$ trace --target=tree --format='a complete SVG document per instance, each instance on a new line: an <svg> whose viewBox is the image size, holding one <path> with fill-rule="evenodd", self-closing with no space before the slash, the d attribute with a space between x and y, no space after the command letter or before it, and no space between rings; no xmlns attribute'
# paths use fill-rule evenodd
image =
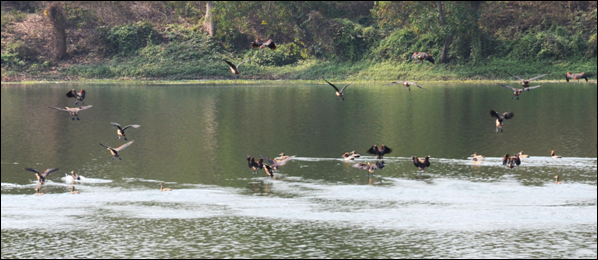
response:
<svg viewBox="0 0 598 260"><path fill-rule="evenodd" d="M62 8L60 2L52 2L44 11L44 15L45 15L53 30L53 37L52 41L54 46L53 57L57 60L63 59L66 55L67 48L66 33L66 19Z"/></svg>
<svg viewBox="0 0 598 260"><path fill-rule="evenodd" d="M214 21L213 17L212 10L214 7L214 5L212 1L207 1L206 6L206 12L204 24L205 27L208 32L208 34L213 38L216 33L216 21Z"/></svg>

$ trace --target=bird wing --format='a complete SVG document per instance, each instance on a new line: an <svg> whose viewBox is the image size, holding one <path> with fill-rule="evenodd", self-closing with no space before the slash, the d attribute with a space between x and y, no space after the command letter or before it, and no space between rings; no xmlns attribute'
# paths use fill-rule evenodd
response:
<svg viewBox="0 0 598 260"><path fill-rule="evenodd" d="M272 166L282 166L284 165L295 158L296 156L294 155L292 156L290 156L273 164Z"/></svg>
<svg viewBox="0 0 598 260"><path fill-rule="evenodd" d="M277 163L276 162L270 158L262 155L260 153L260 157L267 161L271 164L273 165Z"/></svg>
<svg viewBox="0 0 598 260"><path fill-rule="evenodd" d="M72 90L66 93L66 95L67 97L71 98L75 98L76 96L74 90Z"/></svg>
<svg viewBox="0 0 598 260"><path fill-rule="evenodd" d="M129 128L135 128L135 129L140 127L140 125L128 125L122 129L123 131Z"/></svg>
<svg viewBox="0 0 598 260"><path fill-rule="evenodd" d="M237 68L237 70L240 65L245 63L249 61L251 59L246 59L248 60L245 60L236 65Z"/></svg>
<svg viewBox="0 0 598 260"><path fill-rule="evenodd" d="M414 166L421 168L422 164L418 157L417 156L413 156L412 158Z"/></svg>
<svg viewBox="0 0 598 260"><path fill-rule="evenodd" d="M507 154L503 156L503 165L506 165L508 161L509 157L509 154Z"/></svg>
<svg viewBox="0 0 598 260"><path fill-rule="evenodd" d="M425 60L426 60L432 63L435 63L435 61L431 55L426 55L424 56Z"/></svg>
<svg viewBox="0 0 598 260"><path fill-rule="evenodd" d="M384 161L380 161L382 162L376 162L376 164L371 168L376 169L380 169L384 168L385 164L384 166Z"/></svg>
<svg viewBox="0 0 598 260"><path fill-rule="evenodd" d="M40 172L32 168L24 168L24 170L28 171L33 172L39 175L40 173Z"/></svg>
<svg viewBox="0 0 598 260"><path fill-rule="evenodd" d="M430 165L429 156L426 156L423 163L425 167L429 167Z"/></svg>
<svg viewBox="0 0 598 260"><path fill-rule="evenodd" d="M92 107L92 105L88 105L88 106L79 107L77 108L73 108L79 111L86 110Z"/></svg>
<svg viewBox="0 0 598 260"><path fill-rule="evenodd" d="M532 81L547 75L548 74L542 74L544 75L540 75L532 78L527 81Z"/></svg>
<svg viewBox="0 0 598 260"><path fill-rule="evenodd" d="M81 89L79 94L83 100L85 97L85 95L86 93L84 89Z"/></svg>
<svg viewBox="0 0 598 260"><path fill-rule="evenodd" d="M50 108L58 110L63 111L69 112L70 111L66 108L52 107L48 107Z"/></svg>
<svg viewBox="0 0 598 260"><path fill-rule="evenodd" d="M225 61L231 68L236 69L236 66L234 64L227 60L223 59L223 61Z"/></svg>
<svg viewBox="0 0 598 260"><path fill-rule="evenodd" d="M402 84L402 82L396 81L394 82L392 82L384 85L398 84Z"/></svg>
<svg viewBox="0 0 598 260"><path fill-rule="evenodd" d="M353 83L351 83L346 85L339 91L342 92L343 92L348 86L352 84Z"/></svg>
<svg viewBox="0 0 598 260"><path fill-rule="evenodd" d="M523 81L524 79L521 78L512 74L508 73L510 75L518 79L519 80Z"/></svg>
<svg viewBox="0 0 598 260"><path fill-rule="evenodd" d="M425 89L425 88L417 84L417 83L407 81L405 82L409 85L414 85L420 88Z"/></svg>
<svg viewBox="0 0 598 260"><path fill-rule="evenodd" d="M507 85L501 84L499 82L498 86L499 85L512 90L514 91L518 90L515 88Z"/></svg>
<svg viewBox="0 0 598 260"><path fill-rule="evenodd" d="M507 112L503 113L502 117L505 119L510 119L514 117L514 113L512 112Z"/></svg>
<svg viewBox="0 0 598 260"><path fill-rule="evenodd" d="M123 130L121 126L117 123L113 122L110 123L110 124L116 127L122 131Z"/></svg>
<svg viewBox="0 0 598 260"><path fill-rule="evenodd" d="M491 109L490 114L491 116L496 118L499 119L500 119L500 113L499 115L496 111L492 110Z"/></svg>
<svg viewBox="0 0 598 260"><path fill-rule="evenodd" d="M369 150L368 148L367 153L376 155L378 154L378 150L377 145L372 146Z"/></svg>
<svg viewBox="0 0 598 260"><path fill-rule="evenodd" d="M338 88L333 84L324 79L324 81L325 81L331 86L338 92L340 92Z"/></svg>
<svg viewBox="0 0 598 260"><path fill-rule="evenodd" d="M114 149L111 147L107 146L100 143L100 145L104 147L110 149Z"/></svg>
<svg viewBox="0 0 598 260"><path fill-rule="evenodd" d="M387 154L392 152L392 149L384 145L383 144L382 149L383 153Z"/></svg>
<svg viewBox="0 0 598 260"><path fill-rule="evenodd" d="M60 170L57 168L49 168L51 169L47 169L43 172L42 176L45 178L49 176L50 174L51 173Z"/></svg>
<svg viewBox="0 0 598 260"><path fill-rule="evenodd" d="M129 146L134 142L134 141L135 140L131 141L120 146L114 149L115 150L118 152L119 151L120 151Z"/></svg>

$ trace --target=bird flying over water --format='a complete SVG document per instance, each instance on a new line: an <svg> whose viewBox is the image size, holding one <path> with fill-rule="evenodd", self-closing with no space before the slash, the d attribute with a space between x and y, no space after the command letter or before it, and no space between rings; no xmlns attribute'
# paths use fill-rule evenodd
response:
<svg viewBox="0 0 598 260"><path fill-rule="evenodd" d="M85 97L86 92L82 88L78 94L75 89L73 89L65 94L69 98L75 98L76 100L75 105L78 105L78 102L81 101L83 105L85 105L83 101Z"/></svg>
<svg viewBox="0 0 598 260"><path fill-rule="evenodd" d="M525 87L522 89L515 88L507 85L501 84L499 82L499 85L512 90L513 91L513 95L512 99L516 97L518 101L519 99L519 97L523 91L530 91L533 89L535 89L541 87L541 85L530 87Z"/></svg>
<svg viewBox="0 0 598 260"><path fill-rule="evenodd" d="M569 72L567 72L566 77L567 82L569 82L570 79L575 80L579 83L581 83L580 80L582 78L586 80L587 83L588 81L588 77L584 72L573 74Z"/></svg>
<svg viewBox="0 0 598 260"><path fill-rule="evenodd" d="M426 89L425 88L413 82L407 81L395 81L385 85L397 84L402 85L407 89L410 91L411 91L411 86L415 86L422 89Z"/></svg>
<svg viewBox="0 0 598 260"><path fill-rule="evenodd" d="M125 130L129 128L135 128L135 129L140 127L140 125L128 125L123 128L117 123L111 122L112 125L116 127L117 127L117 132L118 138L119 140L122 136L126 142L129 139L127 139L125 134Z"/></svg>
<svg viewBox="0 0 598 260"><path fill-rule="evenodd" d="M323 80L325 81L336 90L336 94L339 100L340 101L344 101L344 91L350 84L345 85L342 89L339 90L338 87L328 81L324 79Z"/></svg>
<svg viewBox="0 0 598 260"><path fill-rule="evenodd" d="M24 170L32 172L34 172L36 175L38 182L39 185L43 185L44 184L46 179L51 173L60 170L57 168L51 168L47 169L42 173L32 168L24 168Z"/></svg>
<svg viewBox="0 0 598 260"><path fill-rule="evenodd" d="M509 154L507 154L503 156L503 165L505 165L509 167L510 168L515 168L513 167L518 166L522 163L521 162L519 155L513 156L509 156Z"/></svg>
<svg viewBox="0 0 598 260"><path fill-rule="evenodd" d="M104 145L100 143L100 145L106 148L110 151L113 157L112 156L112 160L115 160L115 158L119 158L119 160L123 160L122 159L119 154L120 151L131 145L134 141L130 141L130 142L124 144L116 148L114 148Z"/></svg>
<svg viewBox="0 0 598 260"><path fill-rule="evenodd" d="M496 133L500 129L501 132L503 132L503 128L502 130L503 125L503 121L506 119L510 119L514 117L514 113L512 112L506 112L502 114L502 116L495 111L491 109L490 114L491 116L495 118L496 118Z"/></svg>
<svg viewBox="0 0 598 260"><path fill-rule="evenodd" d="M70 113L73 117L72 116L72 120L76 120L74 119L80 120L78 116L79 112L90 108L93 106L91 105L87 105L89 106L77 107L72 108L68 107L61 108L57 107L48 107L50 108L58 110L63 111Z"/></svg>
<svg viewBox="0 0 598 260"><path fill-rule="evenodd" d="M429 156L426 156L423 160L419 158L416 156L412 156L412 160L415 167L419 168L419 170L424 171L426 167L429 167L430 165Z"/></svg>
<svg viewBox="0 0 598 260"><path fill-rule="evenodd" d="M547 74L540 75L529 79L524 79L515 75L508 73L510 75L516 78L521 81L522 87L524 88L528 88L529 86L529 82L535 80L544 76L549 75Z"/></svg>

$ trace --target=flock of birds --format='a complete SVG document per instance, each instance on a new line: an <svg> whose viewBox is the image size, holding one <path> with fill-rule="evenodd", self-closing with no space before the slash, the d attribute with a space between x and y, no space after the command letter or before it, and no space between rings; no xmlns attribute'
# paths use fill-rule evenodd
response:
<svg viewBox="0 0 598 260"><path fill-rule="evenodd" d="M256 174L258 170L264 170L269 177L274 177L274 173L297 156L287 156L282 152L279 157L273 159L260 154L260 158L256 162L255 157L247 156L248 165ZM366 170L372 175L374 171L385 168L383 156L392 152L390 148L384 145L374 145L366 152L375 155L378 161L374 163L356 163L351 167L362 170ZM78 92L74 89L66 93L66 97L75 99L75 107L49 107L57 110L67 112L72 116L72 120L80 120L79 113L92 107L92 105L85 105L84 100L87 93L82 89ZM519 100L519 96L525 91L530 91L542 86L529 86L530 82L547 75L545 74L526 79L510 74L521 81L521 89L502 84L498 84L513 91L513 98ZM42 172L32 168L24 168L24 170L35 173L38 183L36 190L36 195L43 195L40 191L40 186L44 184L50 174L59 170L58 168L49 168ZM490 114L496 121L496 132L502 131L504 121L514 117L514 112L505 112L501 114L491 109ZM513 156L506 154L503 158L503 165L512 168L521 164L521 158L529 157L520 152ZM277 46L273 40L264 41L258 38L250 44L252 48L276 50ZM117 158L122 161L119 152L131 145L135 141L130 141L115 148L99 143L110 152L113 160ZM412 155L413 165L423 172L430 164L430 155L422 159ZM350 83L340 88L325 79L322 79L333 88L339 101L345 101L345 92ZM124 131L131 128L137 128L141 126L134 124L123 127L117 123L111 122L113 126L117 128L118 139L128 140ZM425 61L436 63L431 54L423 52L416 52L412 54L411 60ZM385 85L398 84L411 92L411 85L422 89L426 89L419 84L409 81L395 81ZM588 77L584 72L573 74L567 71L566 81L575 80L579 83L581 78L588 81ZM236 64L224 59L233 74L240 75L239 66L249 61L248 59ZM343 160L351 161L361 156L353 150L342 155ZM473 163L480 163L484 156L473 153ZM80 181L82 177L71 171L71 176L66 175L73 181ZM163 183L159 183L160 191L171 191L172 189L163 187ZM71 194L78 194L74 186L71 186ZM551 158L562 158L552 151ZM556 175L556 183L559 183L559 179ZM81 102L83 106L76 106Z"/></svg>
<svg viewBox="0 0 598 260"><path fill-rule="evenodd" d="M48 107L56 110L68 112L72 116L72 120L80 121L79 112L94 107L90 105L85 106L84 100L87 92L82 88L78 93L74 88L72 90L66 93L67 98L75 98L75 106L77 106L80 101L83 106L75 107ZM41 184L43 185L50 174L59 170L58 168L49 168L42 172L32 168L24 168L24 170L35 173L38 183L36 189L36 195L44 195L40 191ZM112 154L112 160L118 159L122 161L119 152L131 145L135 141L131 141L114 148L100 143L100 145L106 148ZM138 128L141 126L135 124L122 127L120 124L114 122L110 122L117 130L117 137L120 141L121 137L127 142L128 140L124 131L130 128ZM72 171L70 176L66 175L70 180L74 182L82 180L83 177L76 174ZM76 191L74 186L71 186L71 194L79 194L79 191ZM162 190L168 190L166 189L161 189Z"/></svg>

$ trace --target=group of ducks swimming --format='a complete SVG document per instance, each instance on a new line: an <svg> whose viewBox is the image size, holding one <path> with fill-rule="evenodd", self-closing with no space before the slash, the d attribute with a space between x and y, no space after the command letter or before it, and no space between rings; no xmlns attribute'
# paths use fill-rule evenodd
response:
<svg viewBox="0 0 598 260"><path fill-rule="evenodd" d="M78 93L74 88L72 90L66 93L67 98L75 98L75 106L76 106L81 102L83 106L77 107L49 107L54 109L67 112L72 116L72 120L80 121L79 112L90 108L93 106L91 105L85 106L84 102L86 91L82 88ZM38 181L38 185L36 188L36 195L43 195L40 191L40 187L44 184L46 179L51 173L60 170L57 168L50 168L40 173L39 171L32 168L23 168L27 171L34 172ZM106 148L112 154L112 160L118 159L122 160L119 152L132 144L135 141L131 141L115 148L100 143L100 145ZM117 136L119 140L122 138L126 141L128 141L125 131L130 128L138 128L141 126L134 124L123 127L119 124L114 122L109 123L117 128ZM73 182L82 180L82 176L76 175L73 170L70 177L67 175ZM79 194L79 191L75 191L75 187L71 185L71 194ZM161 186L161 190L167 190Z"/></svg>
<svg viewBox="0 0 598 260"><path fill-rule="evenodd" d="M274 177L274 173L279 170L279 168L295 158L297 156L286 156L284 152L278 155L280 156L273 159L260 154L260 158L256 163L255 157L247 156L248 167L252 169L254 174L263 169L268 177ZM367 150L367 153L375 155L377 159L377 163L371 164L370 162L353 164L351 167L362 170L367 170L369 174L373 174L375 170L383 169L385 167L385 163L383 160L384 155L392 152L392 149L383 144L379 148L377 145L373 145L370 149ZM413 156L412 158L414 165L422 171L426 168L430 166L429 156L427 156L423 159L418 158L417 156ZM354 151L344 153L341 157L344 161L352 161L362 156ZM270 165L264 163L264 160L270 163Z"/></svg>

